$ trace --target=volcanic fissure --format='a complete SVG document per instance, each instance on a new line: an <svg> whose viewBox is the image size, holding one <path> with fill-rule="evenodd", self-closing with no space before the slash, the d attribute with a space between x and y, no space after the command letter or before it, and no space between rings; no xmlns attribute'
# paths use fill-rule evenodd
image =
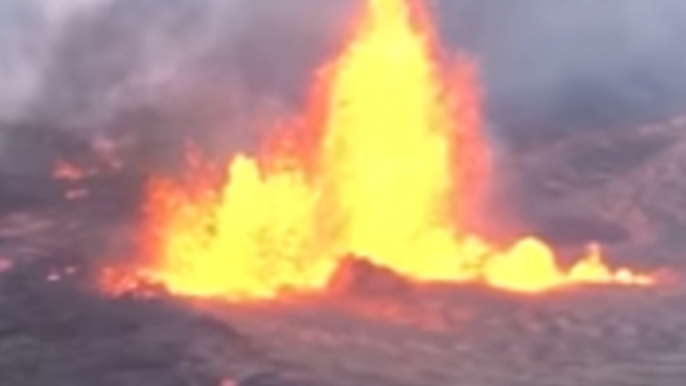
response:
<svg viewBox="0 0 686 386"><path fill-rule="evenodd" d="M343 51L318 71L306 111L275 129L256 155L237 154L225 169L224 185L218 187L201 157L189 167L189 179L180 182L160 175L149 181L142 247L144 258L117 279L105 281L112 288L141 280L160 283L177 295L224 297L233 300L278 298L284 291L315 292L324 290L345 256L354 255L413 280L424 282L480 282L502 289L533 293L580 283L601 283L623 285L652 285L653 277L624 268L608 268L599 247L594 245L568 270L561 268L551 247L536 237L523 238L509 247L500 247L468 228L465 219L474 214L489 187L492 165L482 126L475 66L464 54L453 60L441 49L426 6L418 0L369 0L355 23L355 33Z"/></svg>

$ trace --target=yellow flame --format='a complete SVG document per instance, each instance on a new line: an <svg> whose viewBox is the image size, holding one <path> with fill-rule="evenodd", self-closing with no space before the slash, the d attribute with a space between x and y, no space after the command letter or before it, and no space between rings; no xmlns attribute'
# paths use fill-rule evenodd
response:
<svg viewBox="0 0 686 386"><path fill-rule="evenodd" d="M326 67L316 93L304 123L312 127L295 127L276 133L258 157L237 156L228 167L225 185L217 191L201 172L193 176L189 186L158 178L151 185L145 244L147 252L155 258L143 268L145 278L160 281L174 292L187 295L220 296L234 299L271 298L286 290L309 291L323 290L344 256L352 253L419 281L482 281L494 287L523 292L536 292L576 283L651 284L651 278L623 269L614 271L606 266L596 246L567 273L559 267L552 249L537 238L525 238L506 250L499 250L462 227L462 212L482 194L476 187L486 172L487 150L479 140L478 120L464 104L472 105L477 91L469 80L470 68L460 63L457 82L448 78L437 60L432 31L417 9L402 0L370 0L355 37L339 58Z"/></svg>

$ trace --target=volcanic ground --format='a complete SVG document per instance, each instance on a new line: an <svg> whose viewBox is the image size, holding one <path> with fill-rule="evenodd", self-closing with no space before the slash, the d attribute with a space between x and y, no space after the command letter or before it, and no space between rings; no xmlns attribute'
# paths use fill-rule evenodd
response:
<svg viewBox="0 0 686 386"><path fill-rule="evenodd" d="M110 257L125 258L133 226L125 208L132 200L113 187L122 185L121 175L84 182L92 195L78 200L63 200L60 185L46 174L28 181L5 175L4 184L17 183L7 190L0 226L0 386L145 385L340 386L440 386L682 386L686 377L686 291L668 275L658 288L580 288L533 296L521 296L470 286L417 286L381 269L351 260L329 296L252 305L173 298L167 295L107 297L94 284L94 275ZM532 153L528 148L516 162L519 182L513 188L519 197L533 227L564 245L574 245L581 229L593 236L609 235L605 241L612 261L654 268L668 267L675 275L680 272L677 237L670 236L686 226L678 206L669 212L663 208L679 201L674 189L686 176L682 147L686 139L678 130L686 128L680 120L645 127L580 135ZM644 157L621 157L620 149L630 149ZM13 191L32 198L19 202L7 193ZM596 154L598 162L587 165L589 154ZM525 202L538 202L532 210Z"/></svg>

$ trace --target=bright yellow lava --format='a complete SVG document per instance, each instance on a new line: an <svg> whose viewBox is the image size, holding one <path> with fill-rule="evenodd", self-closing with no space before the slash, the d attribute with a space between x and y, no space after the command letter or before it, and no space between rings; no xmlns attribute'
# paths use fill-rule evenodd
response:
<svg viewBox="0 0 686 386"><path fill-rule="evenodd" d="M323 68L315 94L302 125L285 129L269 139L257 158L237 154L227 169L224 186L217 189L202 172L194 169L189 182L176 182L159 176L150 182L146 229L144 236L145 251L151 258L135 270L147 280L161 282L174 293L196 296L216 296L234 299L274 298L286 291L306 292L323 290L344 256L352 253L418 281L476 281L507 290L535 292L582 282L648 285L652 278L623 269L615 271L606 266L597 246L568 271L561 270L550 247L536 238L525 238L506 250L499 250L462 227L464 211L482 195L483 182L488 176L488 151L481 140L478 119L474 117L477 95L470 64L459 62L453 72L441 67L441 55L424 8L403 0L369 0L362 18L357 21L357 33L340 56Z"/></svg>

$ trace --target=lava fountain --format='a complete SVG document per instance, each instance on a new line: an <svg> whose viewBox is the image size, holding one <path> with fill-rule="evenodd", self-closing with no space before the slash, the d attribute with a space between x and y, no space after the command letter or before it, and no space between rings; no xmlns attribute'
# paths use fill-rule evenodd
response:
<svg viewBox="0 0 686 386"><path fill-rule="evenodd" d="M652 278L624 268L616 270L607 267L596 245L569 270L561 269L551 248L534 237L524 239L507 248L496 247L468 229L465 220L484 194L490 173L488 150L480 130L479 99L472 63L463 57L452 61L440 50L427 10L419 0L369 0L355 24L355 34L340 55L319 70L309 104L303 115L274 130L255 156L237 154L227 167L220 184L215 183L213 171L196 158L184 182L158 176L150 180L147 203L148 213L142 242L147 259L138 263L136 277L162 284L175 294L191 296L213 296L236 300L275 298L285 292L323 291L346 255L359 256L418 282L474 281L513 291L537 292L580 283L651 285Z"/></svg>

